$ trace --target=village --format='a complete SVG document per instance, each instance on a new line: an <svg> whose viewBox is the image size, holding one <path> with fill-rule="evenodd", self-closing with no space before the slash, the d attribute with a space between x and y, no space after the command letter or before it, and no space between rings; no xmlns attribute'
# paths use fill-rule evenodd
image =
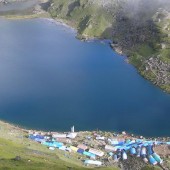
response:
<svg viewBox="0 0 170 170"><path fill-rule="evenodd" d="M28 132L28 136L30 139L40 143L40 144L44 145L53 151L57 149L57 150L61 150L66 157L70 158L73 154L77 156L77 159L80 159L82 161L82 165L87 166L118 166L120 169L123 163L126 166L125 164L135 160L136 158L139 163L140 161L141 167L145 164L162 167L160 168L165 169L164 164L164 156L170 155L170 151L169 146L170 146L170 142L168 142L169 138L157 138L147 139L142 136L135 136L132 134L127 134L126 132L118 133L107 132L99 131L95 131L89 132L91 131L75 132L73 125L70 132L61 132L63 133L55 132L46 132L30 130ZM162 152L166 152L165 154Z"/></svg>

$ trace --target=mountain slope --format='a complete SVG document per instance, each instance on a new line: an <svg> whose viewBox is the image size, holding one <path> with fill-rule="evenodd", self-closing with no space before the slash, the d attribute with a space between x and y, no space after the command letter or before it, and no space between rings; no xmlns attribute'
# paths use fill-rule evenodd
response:
<svg viewBox="0 0 170 170"><path fill-rule="evenodd" d="M100 168L87 168L82 166L82 164L81 160L77 159L78 155L76 154L72 154L69 158L64 155L68 154L56 149L55 151L50 151L47 147L42 145L27 138L28 134L26 130L17 127L4 122L0 121L0 170L54 170L87 170L94 169L92 170L98 169ZM101 167L100 170L117 170L117 168L111 167L113 168L107 167Z"/></svg>

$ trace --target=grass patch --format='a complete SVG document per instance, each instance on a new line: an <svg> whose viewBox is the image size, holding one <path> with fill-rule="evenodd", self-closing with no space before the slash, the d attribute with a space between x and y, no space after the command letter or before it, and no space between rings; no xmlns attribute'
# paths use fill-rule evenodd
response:
<svg viewBox="0 0 170 170"><path fill-rule="evenodd" d="M84 0L69 0L71 1L63 0L53 0L53 6L49 8L49 12L53 18L57 18L62 19L67 21L78 30L78 33L89 37L102 37L103 34L106 29L111 26L112 21L113 19L111 15L109 15L107 11L100 6L89 2L90 1Z"/></svg>
<svg viewBox="0 0 170 170"><path fill-rule="evenodd" d="M79 160L77 159L80 155L72 153L71 152L70 158L65 157L65 152L58 150L52 151L47 148L47 147L40 144L36 142L32 141L25 137L26 133L20 129L19 128L15 128L9 124L0 121L0 170L33 170L68 170L69 168L72 170L88 170L92 169L107 170L117 170L119 169L113 167L109 168L89 168L83 167L83 163ZM18 155L21 159L19 160L15 160L15 159Z"/></svg>
<svg viewBox="0 0 170 170"><path fill-rule="evenodd" d="M152 47L147 44L142 44L144 45L139 46L137 50L138 54L146 58L147 57L152 55L156 52Z"/></svg>

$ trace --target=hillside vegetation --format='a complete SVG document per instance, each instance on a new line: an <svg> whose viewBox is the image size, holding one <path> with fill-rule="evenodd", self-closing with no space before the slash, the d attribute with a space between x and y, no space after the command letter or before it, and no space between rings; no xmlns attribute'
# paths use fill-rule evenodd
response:
<svg viewBox="0 0 170 170"><path fill-rule="evenodd" d="M57 18L65 20L71 24L73 26L77 28L79 34L85 37L105 37L101 34L103 34L107 28L111 27L112 23L112 15L110 11L108 9L104 7L105 3L101 3L101 1L83 0L69 0L71 1L65 0L53 0L51 6L49 9L50 14L53 18ZM106 35L104 35L108 38L111 37L111 32L108 31ZM117 9L116 5L115 7L114 6L115 10ZM115 12L113 9L112 10Z"/></svg>
<svg viewBox="0 0 170 170"><path fill-rule="evenodd" d="M82 156L76 153L70 153L69 157L66 157L67 153L61 150L57 149L53 150L55 151L50 150L45 146L30 139L28 139L28 131L1 121L0 122L0 170L48 170L103 170L118 170L119 168L111 166L109 167L85 167L83 166L83 162L78 158ZM139 167L137 169L139 169L140 160L133 158L132 162L127 163L126 167L131 167L131 169L136 169L135 167ZM157 165L156 167L147 165L141 169L139 170L160 170L160 169ZM127 160L123 163L126 164ZM130 170L129 168L125 168L125 169ZM169 162L168 158L166 162Z"/></svg>
<svg viewBox="0 0 170 170"><path fill-rule="evenodd" d="M74 27L78 30L78 37L87 39L88 37L106 38L110 39L114 42L111 45L116 51L122 54L126 54L129 58L129 62L133 64L144 77L152 81L152 82L168 92L170 92L170 79L169 75L170 67L170 44L169 46L170 38L170 11L169 13L170 2L165 0L161 1L157 0L153 0L149 1L145 0L137 0L135 1L125 0L59 0L51 0L48 10L52 17L57 19L61 19L65 22Z"/></svg>
<svg viewBox="0 0 170 170"><path fill-rule="evenodd" d="M92 168L88 168L81 166L83 165L81 161L77 159L78 155L76 154L72 154L70 158L65 157L65 153L62 151L57 150L53 151L49 150L47 147L35 142L34 142L27 138L28 133L26 131L19 128L6 123L0 121L0 170L54 170L88 170L92 169ZM98 170L117 170L117 168L111 167L106 168L102 167L104 168L97 168ZM96 168L93 168L95 170Z"/></svg>

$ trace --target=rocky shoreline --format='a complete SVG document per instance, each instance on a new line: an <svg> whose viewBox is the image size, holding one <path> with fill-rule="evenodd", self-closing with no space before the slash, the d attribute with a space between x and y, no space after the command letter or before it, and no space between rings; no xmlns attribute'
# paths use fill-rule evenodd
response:
<svg viewBox="0 0 170 170"><path fill-rule="evenodd" d="M170 137L154 137L146 138L142 136L138 135L130 134L124 131L120 133L115 132L99 131L78 131L72 133L74 133L76 133L76 136L72 138L64 136L73 132L70 131L66 132L51 131L53 132L39 130L27 129L7 122L1 121L0 122L1 129L4 125L6 126L18 131L17 134L19 133L21 134L25 134L26 138L30 135L36 136L37 135L49 137L51 138L53 136L56 140L58 142L62 143L67 146L77 146L83 142L85 144L89 147L93 148L97 150L100 150L105 153L105 156L97 159L103 162L103 167L117 167L122 170L142 170L147 166L151 168L151 169L155 167L155 166L150 166L150 163L144 162L141 158L137 157L134 155L128 154L128 159L126 160L120 159L120 161L115 161L109 154L112 150L108 151L104 149L106 145L110 146L110 140L121 142L124 141L134 141L138 140L147 141L154 141L154 143L161 141L161 144L157 145L156 144L153 151L160 155L163 160L163 163L156 167L159 167L164 170L168 170L169 166L170 150L170 146L165 144L166 142L170 143ZM79 158L80 156L76 154L75 156ZM36 142L41 143L38 139ZM86 157L81 158L84 160L85 158Z"/></svg>
<svg viewBox="0 0 170 170"><path fill-rule="evenodd" d="M144 75L148 73L146 72L151 72L152 75L153 73L153 80L151 79L152 82L156 85L160 87L164 90L168 90L170 89L166 89L166 85L169 85L170 83L170 64L168 63L166 63L160 60L159 57L153 57L149 58L149 59L145 61L145 71L143 73Z"/></svg>
<svg viewBox="0 0 170 170"><path fill-rule="evenodd" d="M37 142L42 143L42 141L44 141L42 137L48 138L47 142L48 140L49 142L52 138L54 142L55 141L59 142L59 144L63 143L64 145L61 146L62 151L65 145L68 153L72 151L68 149L71 145L71 148L73 145L73 149L72 152L76 152L73 150L77 147L84 146L88 147L93 148L97 151L100 151L106 154L102 158L98 157L97 160L103 162L103 167L117 167L121 169L122 170L140 170L145 167L149 165L150 164L144 161L140 158L135 156L135 155L128 154L128 159L122 159L121 157L119 161L115 160L110 156L111 152L116 153L116 151L111 150L107 150L106 147L111 145L110 141L116 141L121 143L123 141L134 141L138 140L145 141L154 141L154 143L156 143L161 140L162 144L157 145L155 145L154 150L157 154L159 154L164 161L164 163L162 164L158 164L158 168L159 167L164 170L168 170L167 160L170 156L170 149L169 145L166 145L162 143L170 142L170 137L162 138L164 137L158 138L160 137L154 138L146 138L142 136L134 136L133 134L129 134L124 131L124 132L120 133L101 131L91 131L67 132L56 132L58 131L49 132L33 130L29 130L18 127L12 125L14 129L18 128L17 129L27 133L29 135L30 139L34 140ZM50 150L54 150L56 148L51 146L49 148ZM82 158L82 161L87 158L84 157ZM73 134L76 134L72 136L69 135L73 133ZM70 137L65 137L68 135ZM9 126L11 126L10 123ZM37 138L35 137L38 136ZM59 148L60 151L60 147Z"/></svg>

